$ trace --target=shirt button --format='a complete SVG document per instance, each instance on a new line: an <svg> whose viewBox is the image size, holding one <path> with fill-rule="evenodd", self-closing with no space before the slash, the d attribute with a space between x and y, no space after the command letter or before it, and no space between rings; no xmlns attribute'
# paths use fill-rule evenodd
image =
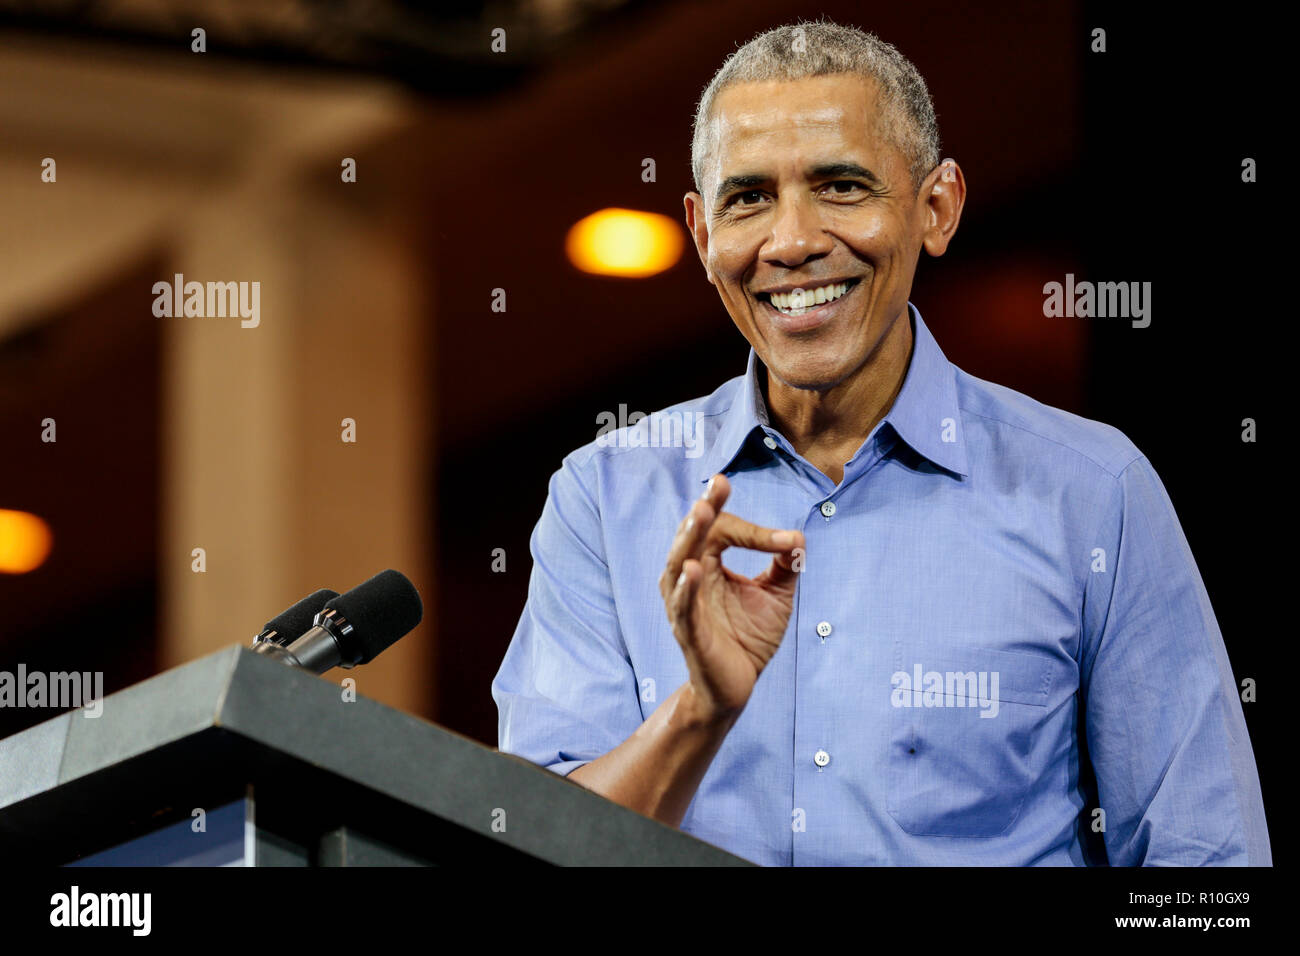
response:
<svg viewBox="0 0 1300 956"><path fill-rule="evenodd" d="M832 517L836 512L836 506L834 502L830 501L826 501L821 504L820 509L823 515L828 518Z"/></svg>
<svg viewBox="0 0 1300 956"><path fill-rule="evenodd" d="M828 765L830 761L830 754L824 750L818 750L815 754L813 759L816 766L820 767L824 767Z"/></svg>
<svg viewBox="0 0 1300 956"><path fill-rule="evenodd" d="M762 442L770 449L775 450L777 447L777 441L770 436L765 436Z"/></svg>
<svg viewBox="0 0 1300 956"><path fill-rule="evenodd" d="M817 624L816 629L818 635L823 638L829 637L832 632L832 625L826 621L822 621Z"/></svg>

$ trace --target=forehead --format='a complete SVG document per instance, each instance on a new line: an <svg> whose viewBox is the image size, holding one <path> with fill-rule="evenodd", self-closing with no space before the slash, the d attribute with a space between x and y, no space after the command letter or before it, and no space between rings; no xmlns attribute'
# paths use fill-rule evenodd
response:
<svg viewBox="0 0 1300 956"><path fill-rule="evenodd" d="M782 156L793 150L804 152L836 152L843 158L850 151L867 155L882 153L883 142L877 137L877 96L874 82L852 73L787 80L740 83L726 88L717 97L712 121L716 156L724 175L734 171L731 167L769 158L778 150Z"/></svg>

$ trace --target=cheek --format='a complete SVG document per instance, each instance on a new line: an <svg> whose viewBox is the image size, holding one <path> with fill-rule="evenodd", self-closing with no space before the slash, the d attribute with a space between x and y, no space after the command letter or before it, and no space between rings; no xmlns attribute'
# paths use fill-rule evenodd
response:
<svg viewBox="0 0 1300 956"><path fill-rule="evenodd" d="M711 241L708 254L710 269L719 277L725 280L739 280L755 259L749 243L742 238L732 235L716 237Z"/></svg>
<svg viewBox="0 0 1300 956"><path fill-rule="evenodd" d="M844 235L847 242L862 257L884 262L892 258L893 249L903 238L902 225L885 216L871 216L855 221Z"/></svg>

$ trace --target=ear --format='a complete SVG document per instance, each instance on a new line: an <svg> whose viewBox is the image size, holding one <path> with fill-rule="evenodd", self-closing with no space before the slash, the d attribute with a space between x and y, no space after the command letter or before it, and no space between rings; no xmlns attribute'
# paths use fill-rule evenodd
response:
<svg viewBox="0 0 1300 956"><path fill-rule="evenodd" d="M700 260L705 269L706 277L711 284L716 284L708 263L708 232L703 198L699 193L689 192L684 196L685 216L687 229L691 234Z"/></svg>
<svg viewBox="0 0 1300 956"><path fill-rule="evenodd" d="M957 229L965 200L966 188L963 173L955 160L945 159L927 176L921 187L917 200L923 224L923 246L930 255L936 257L943 255Z"/></svg>

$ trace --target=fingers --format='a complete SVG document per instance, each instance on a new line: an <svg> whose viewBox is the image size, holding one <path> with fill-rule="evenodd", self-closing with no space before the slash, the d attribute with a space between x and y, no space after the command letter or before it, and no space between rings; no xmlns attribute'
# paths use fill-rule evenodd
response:
<svg viewBox="0 0 1300 956"><path fill-rule="evenodd" d="M702 496L703 500L717 513L721 513L722 509L730 494L730 484L728 479L720 473L711 477Z"/></svg>
<svg viewBox="0 0 1300 956"><path fill-rule="evenodd" d="M665 602L669 603L685 560L698 555L713 523L730 493L729 484L725 476L715 475L710 481L703 496L694 502L679 526L670 547L665 569L660 579L660 590Z"/></svg>
<svg viewBox="0 0 1300 956"><path fill-rule="evenodd" d="M756 583L762 586L769 586L778 591L793 591L800 573L804 568L805 554L804 543L801 533L791 550L776 553L769 567L754 579Z"/></svg>
<svg viewBox="0 0 1300 956"><path fill-rule="evenodd" d="M800 568L796 567L796 550L804 547L803 532L762 527L721 510L730 493L730 485L725 476L718 474L711 479L702 498L694 502L678 528L671 545L665 569L659 581L661 594L667 606L671 609L679 588L681 577L688 561L717 560L726 548L734 546L776 554L773 566L764 572L764 578L782 587L790 584ZM692 590L699 585L695 580Z"/></svg>
<svg viewBox="0 0 1300 956"><path fill-rule="evenodd" d="M675 636L684 650L693 642L694 633L688 625L690 609L703 576L702 569L698 561L693 559L688 559L683 563L683 567L666 601Z"/></svg>
<svg viewBox="0 0 1300 956"><path fill-rule="evenodd" d="M754 550L787 554L797 547L803 547L803 537L802 532L761 527L729 513L721 513L713 522L701 556L717 556L728 547L735 546Z"/></svg>

